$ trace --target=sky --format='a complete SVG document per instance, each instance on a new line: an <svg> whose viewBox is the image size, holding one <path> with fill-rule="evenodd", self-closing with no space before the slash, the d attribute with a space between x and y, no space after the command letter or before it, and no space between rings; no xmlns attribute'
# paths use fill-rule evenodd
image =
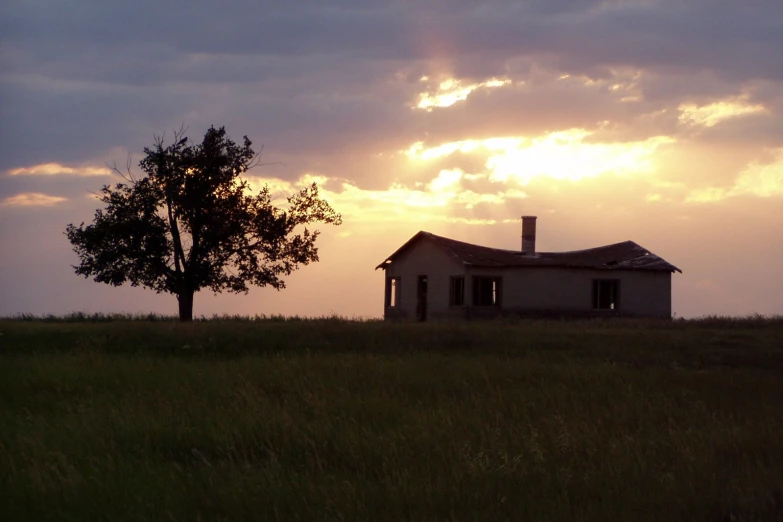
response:
<svg viewBox="0 0 783 522"><path fill-rule="evenodd" d="M496 248L519 249L522 215L538 215L537 250L568 251L633 240L683 270L673 276L673 311L676 316L783 314L783 5L779 0L539 0L519 1L435 0L378 2L373 0L255 2L64 0L5 0L0 7L0 315L82 312L177 313L176 298L139 288L106 286L73 274L77 258L63 233L68 223L90 222L98 203L91 193L119 180L106 165L124 166L130 154L136 174L143 149L185 125L192 140L212 126L224 126L235 142L248 135L265 163L248 174L251 187L269 186L279 198L314 180L345 222L341 227L320 226L319 261L292 274L284 291L254 288L247 295L198 293L194 315L226 314L379 317L383 310L383 273L373 268L419 230Z"/></svg>

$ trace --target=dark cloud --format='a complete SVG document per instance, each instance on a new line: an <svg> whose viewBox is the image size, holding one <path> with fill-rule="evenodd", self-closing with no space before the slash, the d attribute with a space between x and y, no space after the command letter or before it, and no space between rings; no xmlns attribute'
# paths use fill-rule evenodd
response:
<svg viewBox="0 0 783 522"><path fill-rule="evenodd" d="M71 2L14 2L4 5L1 26L4 72L0 77L0 142L6 145L0 169L47 161L86 161L119 146L138 152L152 135L185 121L195 128L224 123L266 143L272 136L282 151L329 154L342 147L363 148L365 143L395 142L393 135L409 134L428 125L466 128L470 110L455 115L411 118L405 109L416 94L415 80L424 73L444 72L468 79L504 74L525 78L535 63L596 78L611 74L608 67L627 66L657 72L643 87L648 101L730 93L754 78L779 78L783 72L783 18L776 3L764 1L742 6L696 0L689 2L452 2L323 2L301 1L262 6L254 2L233 2L217 9L209 2L139 2L120 4L93 1ZM527 122L558 115L579 125L601 118L608 100L585 100L571 93L567 101L555 90L513 96L494 92L483 122L474 119L475 127L497 126L496 111L525 113ZM476 93L470 103L479 106L485 93ZM697 82L707 76L725 81ZM536 114L527 107L543 107Z"/></svg>

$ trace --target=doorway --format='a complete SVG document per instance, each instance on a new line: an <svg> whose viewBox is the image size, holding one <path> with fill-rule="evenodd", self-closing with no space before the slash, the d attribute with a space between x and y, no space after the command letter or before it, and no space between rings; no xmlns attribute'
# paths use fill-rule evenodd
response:
<svg viewBox="0 0 783 522"><path fill-rule="evenodd" d="M419 275L417 283L417 301L416 312L417 320L421 322L427 320L427 288L428 280L426 275Z"/></svg>

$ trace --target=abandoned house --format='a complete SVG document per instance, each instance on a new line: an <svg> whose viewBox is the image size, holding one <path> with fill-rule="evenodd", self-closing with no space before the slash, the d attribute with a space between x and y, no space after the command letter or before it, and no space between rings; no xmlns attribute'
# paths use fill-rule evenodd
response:
<svg viewBox="0 0 783 522"><path fill-rule="evenodd" d="M564 252L536 252L536 216L522 216L522 248L518 251L491 248L458 241L420 231L379 265L385 272L384 317L390 319L428 320L485 318L503 314L551 316L621 316L671 318L671 276L678 268L632 241L628 241L584 250Z"/></svg>

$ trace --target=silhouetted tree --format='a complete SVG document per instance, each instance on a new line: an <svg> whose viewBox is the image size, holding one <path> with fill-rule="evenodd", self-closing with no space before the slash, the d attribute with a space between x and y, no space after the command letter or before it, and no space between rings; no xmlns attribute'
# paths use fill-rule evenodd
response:
<svg viewBox="0 0 783 522"><path fill-rule="evenodd" d="M174 135L174 144L165 146L162 137L156 137L154 148L144 148L145 158L138 164L147 176L136 179L131 172L129 160L127 174L120 173L126 182L103 187L99 195L106 208L97 210L92 225L68 225L65 233L80 258L80 264L73 267L77 274L115 286L126 283L176 295L179 303L179 317L183 322L192 320L194 294L205 287L213 291L248 292L248 284L283 289L286 283L280 277L289 275L300 266L319 260L315 243L320 232L309 230L306 225L317 222L339 225L342 219L319 194L315 183L288 198L288 209L276 208L266 185L257 195L251 195L247 182L240 176L258 164L258 157L246 135L242 147L227 138L225 129L210 127L201 144L194 144L184 137L184 128Z"/></svg>

